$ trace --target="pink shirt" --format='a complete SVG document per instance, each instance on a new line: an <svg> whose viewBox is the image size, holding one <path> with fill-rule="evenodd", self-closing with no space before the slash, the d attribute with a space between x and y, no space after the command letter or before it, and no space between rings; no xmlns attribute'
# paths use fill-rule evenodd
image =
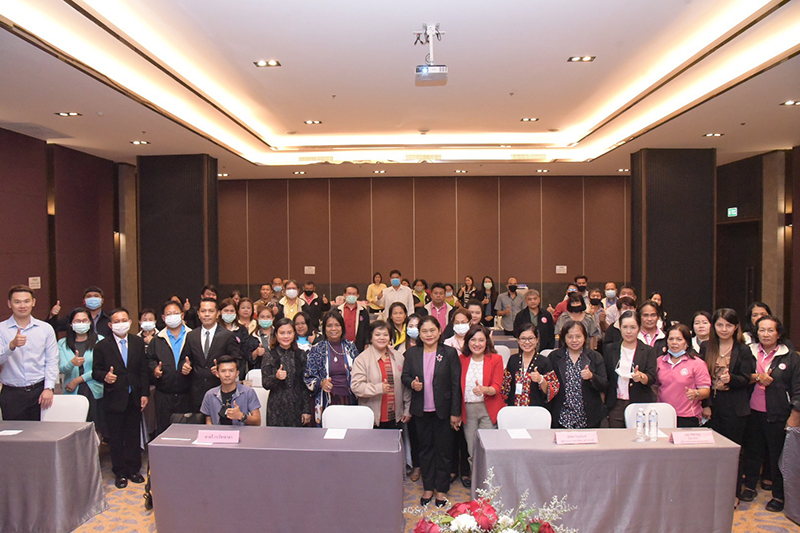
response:
<svg viewBox="0 0 800 533"><path fill-rule="evenodd" d="M433 386L434 368L435 368L436 352L426 353L423 354L423 383L424 405L424 412L435 412L435 406Z"/></svg>
<svg viewBox="0 0 800 533"><path fill-rule="evenodd" d="M431 304L431 315L435 317L438 321L443 331L446 328L448 319L448 310L446 302L442 307L438 308Z"/></svg>
<svg viewBox="0 0 800 533"><path fill-rule="evenodd" d="M674 407L679 417L695 417L700 418L702 414L702 408L700 400L689 400L686 396L686 388L692 389L707 388L711 387L711 378L706 363L700 358L691 359L684 354L675 366L671 362L669 353L662 357L658 357L657 368L658 401L668 403Z"/></svg>
<svg viewBox="0 0 800 533"><path fill-rule="evenodd" d="M765 391L766 387L762 384L757 382L750 399L750 406L753 410L764 413L767 412ZM760 343L758 345L757 366L756 371L758 374L767 373L767 372L778 349L777 345L770 353L766 353Z"/></svg>

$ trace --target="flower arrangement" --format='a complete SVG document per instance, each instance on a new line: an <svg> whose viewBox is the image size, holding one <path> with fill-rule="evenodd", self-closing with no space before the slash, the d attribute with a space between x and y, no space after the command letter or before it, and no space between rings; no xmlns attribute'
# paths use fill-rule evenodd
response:
<svg viewBox="0 0 800 533"><path fill-rule="evenodd" d="M560 499L556 496L548 503L538 508L527 506L528 491L522 494L518 507L507 511L498 497L500 487L493 486L494 472L490 467L485 483L486 489L476 489L479 498L468 502L456 503L446 511L429 505L404 509L404 513L416 515L421 517L412 533L577 533L577 529L572 529L556 523L561 521L562 515L577 508L568 504L565 496Z"/></svg>

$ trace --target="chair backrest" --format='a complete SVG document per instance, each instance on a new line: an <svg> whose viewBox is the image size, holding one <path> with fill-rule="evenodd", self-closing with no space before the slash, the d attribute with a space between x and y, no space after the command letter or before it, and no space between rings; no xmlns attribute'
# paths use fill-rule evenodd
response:
<svg viewBox="0 0 800 533"><path fill-rule="evenodd" d="M353 406L334 405L326 407L322 414L322 428L329 428L354 429L371 429L374 425L374 415L372 411L369 407L359 405Z"/></svg>
<svg viewBox="0 0 800 533"><path fill-rule="evenodd" d="M258 398L260 404L261 422L260 426L265 426L267 422L267 406L269 391L260 386L256 386L254 384L253 388Z"/></svg>
<svg viewBox="0 0 800 533"><path fill-rule="evenodd" d="M495 351L502 357L503 361L503 368L506 368L509 360L511 356L511 352L510 348L504 345L496 344L495 347Z"/></svg>
<svg viewBox="0 0 800 533"><path fill-rule="evenodd" d="M544 349L546 350L542 350L540 353L542 356L546 357L550 356L548 355L553 352L553 349Z"/></svg>
<svg viewBox="0 0 800 533"><path fill-rule="evenodd" d="M41 410L41 421L76 422L86 422L90 404L87 398L79 394L69 395L59 394L53 396L53 402L51 407L45 410Z"/></svg>
<svg viewBox="0 0 800 533"><path fill-rule="evenodd" d="M248 371L245 377L245 380L252 380L252 387L256 387L263 388L262 374L260 369L253 369Z"/></svg>
<svg viewBox="0 0 800 533"><path fill-rule="evenodd" d="M537 406L507 406L500 409L497 417L498 429L549 429L551 426L551 414L547 409Z"/></svg>
<svg viewBox="0 0 800 533"><path fill-rule="evenodd" d="M658 414L658 428L677 428L677 414L675 409L671 404L660 402L655 403L632 403L627 406L624 413L626 428L636 428L636 417L639 408L643 408L647 415L651 408L655 408Z"/></svg>

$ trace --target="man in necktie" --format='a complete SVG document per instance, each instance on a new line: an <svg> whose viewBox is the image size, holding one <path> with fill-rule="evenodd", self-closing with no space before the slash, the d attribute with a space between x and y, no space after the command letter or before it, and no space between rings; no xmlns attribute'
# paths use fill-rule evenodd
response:
<svg viewBox="0 0 800 533"><path fill-rule="evenodd" d="M116 488L126 488L128 480L137 483L143 483L144 479L141 474L140 427L141 413L147 405L149 396L149 370L145 355L145 346L142 338L129 334L131 320L128 311L119 307L110 314L112 335L98 342L94 350L93 379L104 383L104 396L102 407L105 411L110 452L112 460L112 470L116 477Z"/></svg>

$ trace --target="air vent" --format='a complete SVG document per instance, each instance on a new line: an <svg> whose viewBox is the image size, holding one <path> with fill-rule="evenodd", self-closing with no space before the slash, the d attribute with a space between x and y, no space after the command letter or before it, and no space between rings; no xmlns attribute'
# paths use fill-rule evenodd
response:
<svg viewBox="0 0 800 533"><path fill-rule="evenodd" d="M441 160L441 154L406 154L405 161L437 161Z"/></svg>
<svg viewBox="0 0 800 533"><path fill-rule="evenodd" d="M299 162L304 163L326 162L331 163L335 160L332 156L299 156Z"/></svg>
<svg viewBox="0 0 800 533"><path fill-rule="evenodd" d="M512 154L512 160L528 160L541 161L545 161L546 159L544 154Z"/></svg>

